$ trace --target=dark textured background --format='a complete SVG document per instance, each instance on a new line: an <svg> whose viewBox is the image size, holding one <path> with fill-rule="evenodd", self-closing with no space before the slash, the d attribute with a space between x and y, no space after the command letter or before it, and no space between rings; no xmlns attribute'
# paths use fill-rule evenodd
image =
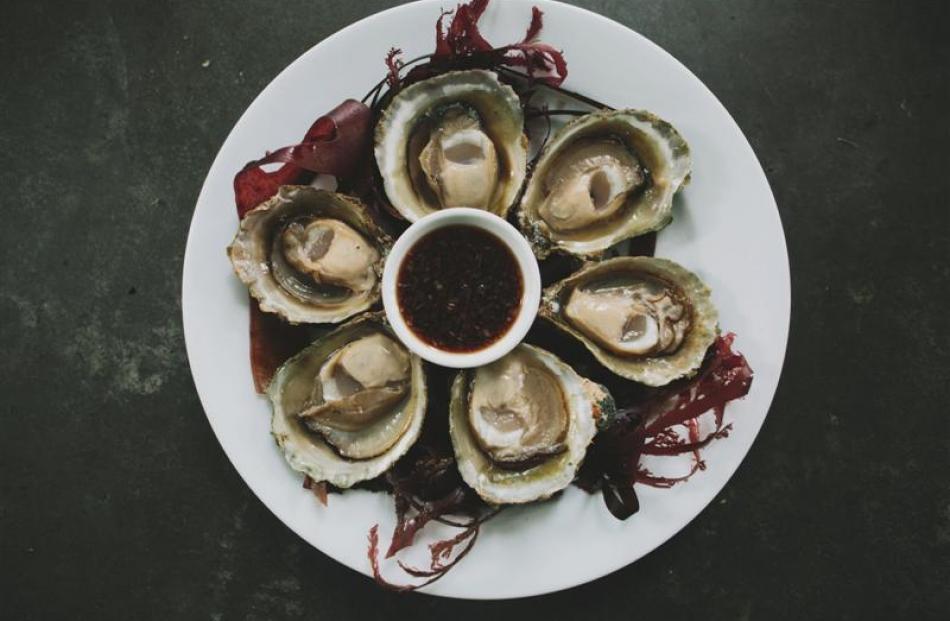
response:
<svg viewBox="0 0 950 621"><path fill-rule="evenodd" d="M947 2L588 1L580 3L641 31L681 60L717 94L749 137L771 180L786 229L792 266L793 316L785 373L768 421L744 464L717 500L674 539L641 561L602 580L545 598L480 604L387 593L311 548L282 526L241 482L211 433L191 383L180 326L180 271L189 219L204 175L233 123L259 90L288 63L328 34L394 3L301 0L78 2L4 1L0 7L0 297L2 428L0 432L0 617L7 619L334 619L361 618L657 618L670 619L931 618L950 609L950 407L948 343L950 122L950 13Z"/></svg>

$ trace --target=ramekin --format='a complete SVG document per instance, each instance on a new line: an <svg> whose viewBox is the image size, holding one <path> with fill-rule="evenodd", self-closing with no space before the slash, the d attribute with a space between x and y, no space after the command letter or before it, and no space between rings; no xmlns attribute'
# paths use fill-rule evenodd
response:
<svg viewBox="0 0 950 621"><path fill-rule="evenodd" d="M387 318L395 334L405 346L425 360L444 367L455 368L470 368L484 365L501 358L521 342L529 330L537 314L541 291L541 280L538 264L529 244L519 231L504 219L483 210L468 208L450 208L435 212L416 221L396 240L385 263L381 288L383 303ZM484 348L466 352L455 352L438 349L416 336L408 326L400 311L397 299L397 276L408 251L425 235L440 228L454 225L466 225L476 227L492 234L509 248L521 272L523 287L521 303L518 314L506 333Z"/></svg>

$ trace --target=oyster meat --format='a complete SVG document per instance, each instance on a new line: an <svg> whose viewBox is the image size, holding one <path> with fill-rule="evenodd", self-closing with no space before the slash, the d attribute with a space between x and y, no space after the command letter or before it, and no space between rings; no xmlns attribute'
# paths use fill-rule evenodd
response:
<svg viewBox="0 0 950 621"><path fill-rule="evenodd" d="M379 283L384 258L391 244L390 238L377 227L361 204L350 197L306 186L283 186L276 196L250 211L241 222L239 230L228 251L235 272L247 286L263 311L276 313L290 323L323 323L338 322L366 310L379 299Z"/></svg>
<svg viewBox="0 0 950 621"><path fill-rule="evenodd" d="M718 314L710 299L710 291L695 275L672 261L650 257L618 257L598 263L589 264L571 276L545 290L539 314L582 342L603 365L622 376L652 386L662 386L673 380L695 373L718 332Z"/></svg>
<svg viewBox="0 0 950 621"><path fill-rule="evenodd" d="M421 360L406 350L389 330L379 312L361 316L313 343L282 366L267 390L273 407L272 433L290 465L317 481L325 481L344 488L381 474L409 449L418 437L424 419L427 395Z"/></svg>
<svg viewBox="0 0 950 621"><path fill-rule="evenodd" d="M523 343L501 359L478 369L460 372L453 383L450 410L450 433L460 473L467 484L490 504L524 503L546 498L567 486L573 479L595 434L598 420L613 410L613 401L604 388L581 377L571 368L551 353Z"/></svg>
<svg viewBox="0 0 950 621"><path fill-rule="evenodd" d="M520 203L519 218L522 230L532 242L539 257L543 257L553 250L584 256L595 255L620 241L662 228L671 220L673 194L688 180L691 165L688 145L672 126L648 112L633 110L596 112L583 116L566 125L547 143L538 160Z"/></svg>
<svg viewBox="0 0 950 621"><path fill-rule="evenodd" d="M432 211L452 207L473 207L504 216L514 201L525 177L527 157L527 139L524 133L524 118L518 97L510 87L501 83L494 73L482 69L446 73L411 85L400 91L384 110L376 128L375 155L389 201L402 216L413 222Z"/></svg>

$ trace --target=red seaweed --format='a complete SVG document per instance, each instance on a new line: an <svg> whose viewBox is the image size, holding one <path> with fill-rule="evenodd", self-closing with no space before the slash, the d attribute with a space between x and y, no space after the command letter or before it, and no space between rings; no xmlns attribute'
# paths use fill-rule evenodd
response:
<svg viewBox="0 0 950 621"><path fill-rule="evenodd" d="M429 567L424 569L411 566L397 558L396 565L409 576L428 579L418 584L395 584L383 578L380 567L380 554L377 524L372 527L369 534L370 546L368 552L374 578L378 584L388 589L398 591L411 591L428 585L441 578L468 554L476 542L481 526L484 522L498 514L499 508L477 517L471 517L467 523L448 522L461 529L456 535L430 544L429 549L430 554ZM385 558L391 558L399 551L411 545L413 539L405 537L406 529L404 525L410 522L413 536L422 526L416 527L413 517L408 519L401 515ZM451 507L456 498L447 498L445 505L440 505L437 511L445 511L439 515L459 510L459 507ZM423 524L434 519L435 513L426 516Z"/></svg>
<svg viewBox="0 0 950 621"><path fill-rule="evenodd" d="M477 24L488 5L488 0L473 0L469 2L458 5L454 15L447 30L443 31L443 19L452 12L443 12L436 24L436 49L433 55L433 59L456 59L460 57L469 56L479 52L486 52L494 49L492 45L482 37Z"/></svg>
<svg viewBox="0 0 950 621"><path fill-rule="evenodd" d="M476 540L482 524L496 515L499 510L488 506L463 482L457 468L451 447L447 440L448 432L444 409L429 412L419 442L384 477L394 501L397 520L388 548L382 556L377 535L371 532L369 555L376 580L383 587L399 591L413 590L431 583L445 575L470 551ZM458 529L454 535L429 545L429 567L413 567L397 557L398 553L412 546L418 534L433 521ZM421 583L397 585L382 578L379 565L385 560L395 558L395 566L410 577L427 579ZM447 401L448 381L452 375L448 370L430 368L429 381L433 393L446 392L442 395Z"/></svg>
<svg viewBox="0 0 950 621"><path fill-rule="evenodd" d="M391 542L386 554L386 558L391 558L399 551L410 546L418 532L427 524L434 519L458 509L465 499L466 492L460 488L458 488L443 498L435 501L421 503L418 508L414 508L406 497L394 489L397 511L397 524L392 537Z"/></svg>
<svg viewBox="0 0 950 621"><path fill-rule="evenodd" d="M401 65L394 71L394 56L387 57L386 62L389 72L384 82L390 86L390 95L403 86L448 70L478 68L500 70L506 67L519 67L529 79L557 88L567 78L568 68L562 52L554 47L538 40L543 24L543 12L536 7L532 7L532 17L523 39L514 43L496 47L486 40L479 30L478 23L490 0L472 0L458 5L454 11L443 11L436 22L436 44L434 52L430 56L418 58ZM398 70L423 60L429 61L413 68L401 81L398 77ZM374 108L378 100L381 82L366 97L372 96ZM451 16L451 20L446 28L445 19Z"/></svg>
<svg viewBox="0 0 950 621"><path fill-rule="evenodd" d="M498 66L522 67L528 76L553 86L558 86L567 78L567 64L562 52L550 45L537 40L543 26L543 12L536 7L532 7L532 18L523 39L515 43L495 48L481 35L477 24L488 5L488 0L475 0L458 6L447 30L443 30L443 19L449 14L444 12L436 23L436 49L432 56L433 63L448 62L458 63L462 59Z"/></svg>
<svg viewBox="0 0 950 621"><path fill-rule="evenodd" d="M256 301L250 297L250 311L249 326L251 366L255 389L258 393L264 393L276 369L288 359L301 350L310 342L309 332L305 327L292 325L282 321L275 315L261 311Z"/></svg>
<svg viewBox="0 0 950 621"><path fill-rule="evenodd" d="M617 519L625 519L637 511L638 504L633 485L639 483L665 489L685 480L706 467L698 452L712 441L728 436L732 424L723 425L724 408L728 402L746 395L750 389L753 376L752 371L742 354L731 350L735 335L730 333L717 339L713 344L699 373L694 377L657 390L643 402L621 410L607 428L600 431L589 451L576 483L580 487L590 492L601 490L608 508ZM692 453L692 465L687 473L675 477L655 475L640 463L643 455L670 456ZM714 416L715 429L701 438L697 419L711 410ZM680 426L685 427L686 438L676 430Z"/></svg>
<svg viewBox="0 0 950 621"><path fill-rule="evenodd" d="M447 452L433 447L433 441L429 437L441 431L447 432L446 426L434 419L441 412L427 418L420 443L384 475L394 498L397 522L386 558L390 558L413 543L415 537L429 522L434 521L461 528L468 528L478 523L488 511L488 506L461 480L450 447ZM435 442L441 444L442 437Z"/></svg>
<svg viewBox="0 0 950 621"><path fill-rule="evenodd" d="M353 172L368 144L372 132L373 120L371 111L366 105L349 98L313 123L300 143L278 149L257 160L250 162L234 177L234 188L239 217L265 200L275 195L281 185L301 182L301 176L308 172L329 174L339 177L345 177ZM266 172L260 167L273 163L284 163L274 172Z"/></svg>
<svg viewBox="0 0 950 621"><path fill-rule="evenodd" d="M386 477L394 482L392 490L396 507L397 521L385 559L393 558L399 552L411 546L417 534L430 522L436 521L461 529L456 535L433 543L429 545L430 558L429 567L424 569L411 566L400 559L396 559L396 565L409 576L417 578L427 578L423 583L398 585L383 578L380 568L381 563L378 535L378 524L373 526L369 536L370 546L368 552L374 577L378 584L388 589L398 591L410 591L430 584L441 578L466 556L474 545L482 524L497 514L499 509L490 510L477 499L473 502L473 495L469 489L460 484L445 496L433 501L423 501L405 487L405 482ZM462 519L450 519L450 514Z"/></svg>
<svg viewBox="0 0 950 621"><path fill-rule="evenodd" d="M425 570L412 567L402 562L397 560L397 565L409 576L428 579L418 584L397 584L384 579L380 567L379 548L378 523L370 529L368 537L369 542L368 555L375 581L382 587L392 591L401 592L413 591L431 584L442 578L459 562L469 553L477 540L479 529L476 525L449 539L430 545L430 568ZM467 540L467 544L454 557L449 560L456 547Z"/></svg>
<svg viewBox="0 0 950 621"><path fill-rule="evenodd" d="M328 506L328 484L324 481L314 481L308 474L304 479L303 488L310 490L323 506Z"/></svg>
<svg viewBox="0 0 950 621"><path fill-rule="evenodd" d="M401 49L393 47L389 51L385 59L385 63L388 71L386 79L387 85L391 88L398 86L400 80L399 73L403 66L403 62L398 58L402 53Z"/></svg>

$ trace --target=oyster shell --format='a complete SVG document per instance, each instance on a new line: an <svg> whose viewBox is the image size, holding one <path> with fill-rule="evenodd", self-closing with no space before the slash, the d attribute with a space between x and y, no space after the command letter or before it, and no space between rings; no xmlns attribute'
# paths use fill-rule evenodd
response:
<svg viewBox="0 0 950 621"><path fill-rule="evenodd" d="M392 333L379 312L359 317L314 342L279 368L266 392L272 403L272 434L292 468L308 475L316 481L324 481L345 488L383 473L411 447L418 437L424 420L427 397L426 383L421 360L403 347Z"/></svg>
<svg viewBox="0 0 950 621"><path fill-rule="evenodd" d="M461 477L485 500L494 504L526 503L546 498L567 486L573 479L595 434L599 417L609 415L614 408L613 401L604 388L579 376L574 370L551 353L533 346L522 344L504 357L484 367L460 372L452 384L449 420L450 433Z"/></svg>
<svg viewBox="0 0 950 621"><path fill-rule="evenodd" d="M718 334L718 314L710 299L710 290L696 275L670 260L650 257L618 257L601 262L588 264L569 277L547 288L543 294L539 315L580 341L605 366L617 374L650 386L661 386L681 377L692 375L701 365L707 350Z"/></svg>
<svg viewBox="0 0 950 621"><path fill-rule="evenodd" d="M620 241L663 228L671 221L673 195L688 181L691 165L688 145L671 125L648 112L636 110L598 111L581 117L564 126L544 147L520 202L519 220L522 230L532 243L540 259L554 250L581 256L595 255Z"/></svg>
<svg viewBox="0 0 950 621"><path fill-rule="evenodd" d="M494 73L482 69L447 73L410 85L397 94L383 112L376 128L375 155L388 199L401 215L412 222L438 209L452 207L470 207L486 210L503 217L515 201L526 174L527 156L527 138L524 133L524 119L519 99L511 87L502 84Z"/></svg>
<svg viewBox="0 0 950 621"><path fill-rule="evenodd" d="M366 310L379 300L379 286L384 258L392 241L372 220L363 206L353 198L307 186L283 186L275 196L246 214L228 251L235 272L259 303L261 310L278 314L290 323L336 323Z"/></svg>

